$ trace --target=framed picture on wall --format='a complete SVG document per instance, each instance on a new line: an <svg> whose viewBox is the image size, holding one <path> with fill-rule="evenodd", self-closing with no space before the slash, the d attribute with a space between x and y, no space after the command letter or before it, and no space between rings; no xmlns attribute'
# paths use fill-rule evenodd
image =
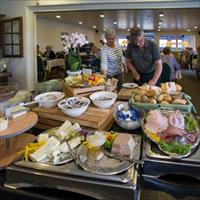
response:
<svg viewBox="0 0 200 200"><path fill-rule="evenodd" d="M6 57L23 57L23 29L22 25L23 21L22 22L22 17L19 17L10 19L6 20L3 20L2 25L2 38L3 56Z"/></svg>

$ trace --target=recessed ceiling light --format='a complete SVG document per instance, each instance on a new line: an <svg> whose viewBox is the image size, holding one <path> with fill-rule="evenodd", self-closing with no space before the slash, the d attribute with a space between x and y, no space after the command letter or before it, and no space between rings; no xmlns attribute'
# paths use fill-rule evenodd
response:
<svg viewBox="0 0 200 200"><path fill-rule="evenodd" d="M156 31L160 32L160 29L159 29Z"/></svg>
<svg viewBox="0 0 200 200"><path fill-rule="evenodd" d="M130 29L127 30L130 31Z"/></svg>
<svg viewBox="0 0 200 200"><path fill-rule="evenodd" d="M160 21L157 23L161 25L162 23L162 21Z"/></svg>
<svg viewBox="0 0 200 200"><path fill-rule="evenodd" d="M106 31L105 27L103 30Z"/></svg>
<svg viewBox="0 0 200 200"><path fill-rule="evenodd" d="M93 28L95 29L96 27L94 24Z"/></svg>
<svg viewBox="0 0 200 200"><path fill-rule="evenodd" d="M162 13L159 14L160 17L164 17L164 14Z"/></svg>
<svg viewBox="0 0 200 200"><path fill-rule="evenodd" d="M82 24L84 23L81 21L79 21L80 26Z"/></svg>
<svg viewBox="0 0 200 200"><path fill-rule="evenodd" d="M116 20L115 22L114 20L113 24L117 24Z"/></svg>
<svg viewBox="0 0 200 200"><path fill-rule="evenodd" d="M158 26L158 29L161 29L161 26Z"/></svg>
<svg viewBox="0 0 200 200"><path fill-rule="evenodd" d="M61 18L61 16L59 15L57 15L56 18Z"/></svg>
<svg viewBox="0 0 200 200"><path fill-rule="evenodd" d="M104 15L102 14L99 16L102 18L104 18Z"/></svg>
<svg viewBox="0 0 200 200"><path fill-rule="evenodd" d="M194 25L194 29L197 29L199 27L195 26Z"/></svg>
<svg viewBox="0 0 200 200"><path fill-rule="evenodd" d="M192 30L189 29L186 31L190 32Z"/></svg>

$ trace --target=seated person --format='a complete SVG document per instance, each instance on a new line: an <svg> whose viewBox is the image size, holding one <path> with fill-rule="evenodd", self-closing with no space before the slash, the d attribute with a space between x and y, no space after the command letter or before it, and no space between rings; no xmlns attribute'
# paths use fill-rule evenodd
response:
<svg viewBox="0 0 200 200"><path fill-rule="evenodd" d="M52 48L49 44L47 47L46 45L46 50L44 54L43 53L43 57L46 57L48 59L55 59L56 57L56 56L53 50L52 49Z"/></svg>
<svg viewBox="0 0 200 200"><path fill-rule="evenodd" d="M169 64L171 71L170 77L170 81L175 81L176 79L176 73L179 69L180 71L180 66L177 61L175 57L171 52L170 47L166 47L168 46L164 47L163 51L162 62L165 63Z"/></svg>
<svg viewBox="0 0 200 200"><path fill-rule="evenodd" d="M36 46L37 50L37 56L38 56L42 57L43 53L41 52L40 47L39 45Z"/></svg>

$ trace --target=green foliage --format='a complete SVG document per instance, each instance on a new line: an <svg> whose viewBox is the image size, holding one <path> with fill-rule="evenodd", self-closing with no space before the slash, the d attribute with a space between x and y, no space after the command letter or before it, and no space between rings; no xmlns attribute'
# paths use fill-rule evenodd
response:
<svg viewBox="0 0 200 200"><path fill-rule="evenodd" d="M70 67L71 72L72 71L76 71L80 70L81 64L81 59L79 53L79 51L75 52L71 50L68 55L67 60Z"/></svg>

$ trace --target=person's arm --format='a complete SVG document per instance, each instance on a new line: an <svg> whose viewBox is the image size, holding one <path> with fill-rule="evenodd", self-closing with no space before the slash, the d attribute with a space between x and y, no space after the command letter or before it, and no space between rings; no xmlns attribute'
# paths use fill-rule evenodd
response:
<svg viewBox="0 0 200 200"><path fill-rule="evenodd" d="M126 55L126 66L130 71L134 80L138 81L140 79L140 75L139 74L135 68L132 63L131 54L131 43L129 43L127 48Z"/></svg>
<svg viewBox="0 0 200 200"><path fill-rule="evenodd" d="M155 71L153 77L148 83L150 85L156 85L157 82L161 74L162 70L162 62L160 52L158 46L157 47L156 43L153 42L152 45L152 63L156 65Z"/></svg>
<svg viewBox="0 0 200 200"><path fill-rule="evenodd" d="M107 58L107 53L105 49L105 48L102 47L100 52L101 62L101 71L104 75L106 78L107 72L108 63Z"/></svg>
<svg viewBox="0 0 200 200"><path fill-rule="evenodd" d="M140 79L140 75L139 74L133 65L131 59L127 58L126 59L126 64L127 68L131 71L133 79L137 81Z"/></svg>
<svg viewBox="0 0 200 200"><path fill-rule="evenodd" d="M148 83L148 85L153 86L154 84L155 86L161 74L162 70L162 62L160 58L158 61L157 59L156 63L155 61L156 67L153 77Z"/></svg>

